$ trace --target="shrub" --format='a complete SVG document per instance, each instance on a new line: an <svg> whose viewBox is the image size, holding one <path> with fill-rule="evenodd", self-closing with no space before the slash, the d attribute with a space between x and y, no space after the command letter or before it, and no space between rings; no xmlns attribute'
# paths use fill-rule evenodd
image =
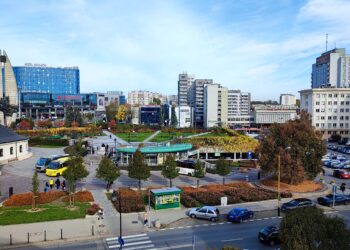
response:
<svg viewBox="0 0 350 250"><path fill-rule="evenodd" d="M68 144L69 144L67 139L50 138L38 137L30 137L29 140L29 144L30 146L41 145L45 145L62 146L68 146Z"/></svg>
<svg viewBox="0 0 350 250"><path fill-rule="evenodd" d="M5 206L23 206L32 205L33 194L31 193L20 193L22 194L17 194L13 195L2 204ZM39 193L38 196L37 200L37 204L44 204L49 203L58 199L66 195L66 193L62 191L50 191L46 193Z"/></svg>
<svg viewBox="0 0 350 250"><path fill-rule="evenodd" d="M80 191L74 194L74 201L79 202L93 202L94 200L94 199L90 191ZM69 201L69 197L64 197L63 200L64 202L68 202Z"/></svg>
<svg viewBox="0 0 350 250"><path fill-rule="evenodd" d="M129 188L120 188L117 192L117 196L122 198L121 199L121 211L122 213L139 212L145 211L145 205L144 205L142 197L140 193L133 190ZM115 200L113 203L118 212L119 210L119 199Z"/></svg>
<svg viewBox="0 0 350 250"><path fill-rule="evenodd" d="M220 198L226 195L220 192L212 192L204 191L200 191L198 192L194 192L190 194L192 197L201 203L205 205L217 205L221 204Z"/></svg>
<svg viewBox="0 0 350 250"><path fill-rule="evenodd" d="M251 188L252 186L252 185L246 182L231 182L233 183L224 184L227 186L235 188L243 188L241 189L247 188Z"/></svg>
<svg viewBox="0 0 350 250"><path fill-rule="evenodd" d="M182 205L188 208L193 207L197 207L201 206L201 204L189 195L187 194L182 194L181 197L181 201Z"/></svg>
<svg viewBox="0 0 350 250"><path fill-rule="evenodd" d="M95 204L92 204L88 209L87 207L86 214L91 215L95 215L96 213L100 208L100 207L99 205L94 203Z"/></svg>

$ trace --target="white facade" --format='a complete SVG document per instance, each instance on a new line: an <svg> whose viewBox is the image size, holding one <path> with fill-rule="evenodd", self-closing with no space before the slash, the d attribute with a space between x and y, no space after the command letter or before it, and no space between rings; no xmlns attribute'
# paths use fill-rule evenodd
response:
<svg viewBox="0 0 350 250"><path fill-rule="evenodd" d="M324 138L329 138L333 134L338 134L344 137L349 138L350 123L350 88L320 88L318 89L312 89L304 90L300 91L300 99L301 109L307 111L311 115L312 121L312 125L323 133Z"/></svg>
<svg viewBox="0 0 350 250"><path fill-rule="evenodd" d="M316 63L312 65L312 88L334 87L337 88L350 87L350 56L346 55L344 47L339 49L335 49L325 52L321 56L316 58Z"/></svg>
<svg viewBox="0 0 350 250"><path fill-rule="evenodd" d="M204 86L204 127L209 128L217 126L226 126L227 124L228 108L227 103L228 105L228 89L221 86L217 84L212 84Z"/></svg>
<svg viewBox="0 0 350 250"><path fill-rule="evenodd" d="M289 106L295 106L296 104L296 97L294 95L290 94L281 94L280 97L280 105Z"/></svg>
<svg viewBox="0 0 350 250"><path fill-rule="evenodd" d="M139 119L140 107L134 106L135 107L131 107L132 118L131 123L135 125L138 125L139 123Z"/></svg>
<svg viewBox="0 0 350 250"><path fill-rule="evenodd" d="M132 91L128 93L128 98L127 102L132 106L138 106L149 105L153 103L153 99L156 98L160 99L161 103L166 103L167 99L167 97L162 95L162 94L150 92L148 91Z"/></svg>
<svg viewBox="0 0 350 250"><path fill-rule="evenodd" d="M182 128L191 127L192 123L192 108L189 106L177 106L179 107L175 107L175 111L178 123L177 127L180 128ZM171 111L170 113L170 118L171 116Z"/></svg>
<svg viewBox="0 0 350 250"><path fill-rule="evenodd" d="M189 93L190 89L194 82L195 76L195 75L184 73L180 74L179 73L178 86L178 106L189 106L190 104L190 95Z"/></svg>
<svg viewBox="0 0 350 250"><path fill-rule="evenodd" d="M31 156L28 151L28 142L29 141L25 140L23 141L11 142L0 144L0 163L5 164L9 162L9 161L18 160L22 160L27 158Z"/></svg>
<svg viewBox="0 0 350 250"><path fill-rule="evenodd" d="M228 90L228 102L227 106L228 112L228 118L227 122L229 126L233 127L236 125L244 126L248 126L250 125L251 117L250 115L251 103L250 93L244 92L239 91L241 90Z"/></svg>
<svg viewBox="0 0 350 250"><path fill-rule="evenodd" d="M285 123L289 121L289 120L293 120L297 118L296 106L292 106L270 105L258 105L253 107L252 115L255 124L266 124L281 123Z"/></svg>

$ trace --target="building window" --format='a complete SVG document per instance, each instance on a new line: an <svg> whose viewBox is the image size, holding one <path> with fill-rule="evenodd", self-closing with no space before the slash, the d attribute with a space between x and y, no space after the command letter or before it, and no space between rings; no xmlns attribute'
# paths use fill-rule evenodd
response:
<svg viewBox="0 0 350 250"><path fill-rule="evenodd" d="M343 105L344 105L344 101L341 101L340 104Z"/></svg>
<svg viewBox="0 0 350 250"><path fill-rule="evenodd" d="M338 94L334 94L334 97L338 97Z"/></svg>
<svg viewBox="0 0 350 250"><path fill-rule="evenodd" d="M328 105L332 105L332 102L330 101L328 101Z"/></svg>
<svg viewBox="0 0 350 250"><path fill-rule="evenodd" d="M337 124L335 123L333 123L333 128L336 128L337 126Z"/></svg>
<svg viewBox="0 0 350 250"><path fill-rule="evenodd" d="M13 147L10 147L10 155L13 155Z"/></svg>
<svg viewBox="0 0 350 250"><path fill-rule="evenodd" d="M343 110L341 107L340 112L344 112L344 108Z"/></svg>
<svg viewBox="0 0 350 250"><path fill-rule="evenodd" d="M332 117L330 116L328 116L328 120L332 120Z"/></svg>
<svg viewBox="0 0 350 250"><path fill-rule="evenodd" d="M332 94L330 94L327 96L331 98L332 96Z"/></svg>
<svg viewBox="0 0 350 250"><path fill-rule="evenodd" d="M20 145L19 148L19 152L22 153L23 149L22 145Z"/></svg>
<svg viewBox="0 0 350 250"><path fill-rule="evenodd" d="M318 101L316 101L316 105L320 105L320 102Z"/></svg>
<svg viewBox="0 0 350 250"><path fill-rule="evenodd" d="M0 152L0 157L3 157L3 149L1 147Z"/></svg>
<svg viewBox="0 0 350 250"><path fill-rule="evenodd" d="M344 94L341 94L341 97L344 98Z"/></svg>
<svg viewBox="0 0 350 250"><path fill-rule="evenodd" d="M325 120L325 117L323 116L321 116L321 120Z"/></svg>
<svg viewBox="0 0 350 250"><path fill-rule="evenodd" d="M337 101L334 101L334 105L337 105Z"/></svg>
<svg viewBox="0 0 350 250"><path fill-rule="evenodd" d="M333 120L337 120L337 116L333 116Z"/></svg>
<svg viewBox="0 0 350 250"><path fill-rule="evenodd" d="M316 112L320 112L320 110L318 109L316 109Z"/></svg>

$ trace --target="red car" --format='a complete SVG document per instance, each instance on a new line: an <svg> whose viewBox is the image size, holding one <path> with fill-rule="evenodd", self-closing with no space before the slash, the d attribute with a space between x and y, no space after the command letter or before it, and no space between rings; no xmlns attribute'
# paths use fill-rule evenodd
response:
<svg viewBox="0 0 350 250"><path fill-rule="evenodd" d="M334 177L342 179L350 179L350 173L346 171L342 170L334 170L333 175Z"/></svg>

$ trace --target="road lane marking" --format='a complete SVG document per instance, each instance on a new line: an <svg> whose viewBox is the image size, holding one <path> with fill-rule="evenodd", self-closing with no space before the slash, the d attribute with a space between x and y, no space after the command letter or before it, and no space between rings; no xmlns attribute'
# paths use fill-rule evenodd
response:
<svg viewBox="0 0 350 250"><path fill-rule="evenodd" d="M145 244L149 244L153 242L150 240L146 240L148 241L143 241L137 242L127 243L123 245L123 247L132 246L140 245ZM109 247L119 247L119 244L115 244L117 245L112 245Z"/></svg>
<svg viewBox="0 0 350 250"><path fill-rule="evenodd" d="M235 239L221 240L223 242L235 241L239 241L244 239L242 238L237 238Z"/></svg>
<svg viewBox="0 0 350 250"><path fill-rule="evenodd" d="M165 247L157 248L157 250L167 250L176 249L188 247L192 247L192 244L185 244L181 245L178 245Z"/></svg>
<svg viewBox="0 0 350 250"><path fill-rule="evenodd" d="M147 234L140 234L136 235L133 235L123 236L123 239L134 238L138 237L147 236ZM112 238L107 238L106 241L118 240L118 237L114 237Z"/></svg>

